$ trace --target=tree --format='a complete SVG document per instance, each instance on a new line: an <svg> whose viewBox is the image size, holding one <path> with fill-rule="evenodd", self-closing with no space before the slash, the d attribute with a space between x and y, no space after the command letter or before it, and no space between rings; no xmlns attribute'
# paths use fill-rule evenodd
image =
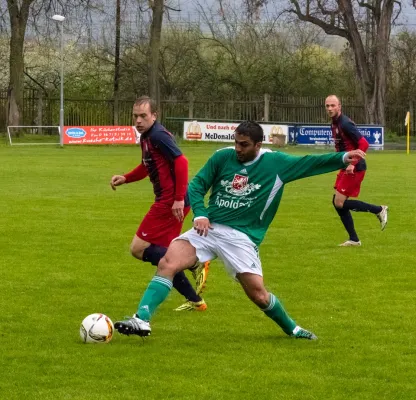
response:
<svg viewBox="0 0 416 400"><path fill-rule="evenodd" d="M19 125L22 110L24 81L24 43L29 17L32 16L33 20L33 32L37 32L39 27L44 25L49 26L51 16L56 13L67 14L70 9L73 14L78 9L89 9L91 0L7 0L7 4L10 23L10 47L9 70L8 101L7 121L8 125ZM38 19L42 21L38 27L37 24Z"/></svg>
<svg viewBox="0 0 416 400"><path fill-rule="evenodd" d="M115 40L115 46L114 69L113 96L113 124L118 126L119 114L119 92L120 70L120 38L121 16L121 7L120 0L116 0L116 17Z"/></svg>
<svg viewBox="0 0 416 400"><path fill-rule="evenodd" d="M200 89L204 87L204 81L206 77L206 70L203 58L201 56L202 39L200 39L201 33L199 28L190 26L177 26L173 25L164 29L160 52L160 88L161 96L187 98L190 92L197 94Z"/></svg>
<svg viewBox="0 0 416 400"><path fill-rule="evenodd" d="M408 31L401 31L394 39L391 44L392 52L392 86L391 91L395 90L392 96L396 102L400 100L404 100L408 103L416 98L416 33Z"/></svg>
<svg viewBox="0 0 416 400"><path fill-rule="evenodd" d="M147 53L147 62L148 82L149 96L155 100L160 110L160 58L161 42L163 19L165 11L180 11L165 4L165 0L149 0L148 4L151 10L151 15L150 34L149 45Z"/></svg>
<svg viewBox="0 0 416 400"><path fill-rule="evenodd" d="M366 123L385 124L385 107L387 87L387 74L389 63L389 43L392 25L396 16L394 6L401 3L394 0L371 0L367 1L341 0L290 0L291 7L288 11L294 14L302 21L308 22L318 26L329 35L335 35L345 38L348 42L354 55L356 73L360 83L361 95L365 107ZM365 45L365 33L371 36L371 40L367 40ZM374 30L368 29L368 24L374 25Z"/></svg>
<svg viewBox="0 0 416 400"><path fill-rule="evenodd" d="M21 111L23 104L24 65L23 47L27 23L29 16L30 7L34 0L24 0L20 2L16 0L7 0L11 28L10 47L9 68L10 74L8 90L8 106L7 125L19 125Z"/></svg>
<svg viewBox="0 0 416 400"><path fill-rule="evenodd" d="M148 57L148 74L149 96L154 99L159 107L160 105L160 91L159 74L160 58L161 36L164 8L164 0L154 0L149 2L152 10L152 18L150 30L150 39Z"/></svg>

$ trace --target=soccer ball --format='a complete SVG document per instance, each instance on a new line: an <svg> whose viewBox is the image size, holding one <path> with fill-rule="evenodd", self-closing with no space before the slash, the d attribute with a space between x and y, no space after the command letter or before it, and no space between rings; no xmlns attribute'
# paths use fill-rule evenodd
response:
<svg viewBox="0 0 416 400"><path fill-rule="evenodd" d="M81 340L85 343L107 343L111 340L113 335L114 329L113 323L110 318L103 314L99 313L95 313L87 316L82 322L80 328L80 334Z"/></svg>

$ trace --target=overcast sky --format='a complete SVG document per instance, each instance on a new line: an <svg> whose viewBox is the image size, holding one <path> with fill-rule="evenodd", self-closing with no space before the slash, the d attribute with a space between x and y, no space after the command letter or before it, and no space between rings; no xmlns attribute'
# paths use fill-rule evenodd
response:
<svg viewBox="0 0 416 400"><path fill-rule="evenodd" d="M219 0L166 0L166 4L176 9L180 9L180 12L170 11L164 19L164 24L185 24L194 23L200 25L202 29L208 29L201 14L201 6L209 15L209 9L215 14L219 25L221 23L218 12L219 8ZM78 21L81 25L77 32L80 38L87 38L91 33L98 41L103 32L107 37L110 43L114 40L111 27L114 26L115 4L115 0L101 0L104 5L101 13L94 16L87 25L85 21ZM137 30L141 25L140 20L148 13L143 14L137 11L137 0L126 0L121 3L126 5L122 11L123 36L128 35L128 31L137 34ZM397 26L395 30L405 27L416 32L416 10L411 4L411 0L402 0L402 4L403 10L397 22ZM265 22L274 20L276 15L289 3L289 0L269 0L267 6L263 11L261 21ZM327 35L324 31L317 28L324 45L330 47L335 51L340 50L343 46L343 40L337 36ZM232 6L234 10L241 13L243 0L222 0L222 4ZM67 15L67 20L69 24L77 21L76 15ZM67 38L72 36L68 29L66 33ZM2 7L5 0L0 0ZM147 2L142 3L147 7Z"/></svg>
<svg viewBox="0 0 416 400"><path fill-rule="evenodd" d="M188 18L193 19L198 19L198 6L196 5L198 1L205 6L209 7L211 3L212 5L219 4L213 0L168 0L170 4L175 5L182 10L180 13L171 13L172 18L175 20L181 19L188 20ZM398 23L401 25L405 25L416 29L416 9L412 5L412 0L402 0L402 12L399 18ZM279 4L284 5L288 4L288 1L282 0L269 0L267 8L269 13L271 14L279 8ZM222 2L230 4L237 3L241 9L241 2L237 0L226 0Z"/></svg>

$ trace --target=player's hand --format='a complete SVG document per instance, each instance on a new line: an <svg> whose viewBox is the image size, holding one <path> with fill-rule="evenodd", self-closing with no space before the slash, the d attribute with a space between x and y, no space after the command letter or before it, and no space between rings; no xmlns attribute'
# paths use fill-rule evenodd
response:
<svg viewBox="0 0 416 400"><path fill-rule="evenodd" d="M122 175L114 175L111 179L110 184L112 189L115 190L116 190L116 186L119 186L125 183L126 182L126 178Z"/></svg>
<svg viewBox="0 0 416 400"><path fill-rule="evenodd" d="M174 216L179 222L183 221L184 217L184 202L183 200L181 201L174 201L172 208L172 212Z"/></svg>
<svg viewBox="0 0 416 400"><path fill-rule="evenodd" d="M347 152L344 160L346 163L350 163L354 161L357 161L361 159L365 158L366 154L362 150L356 149L358 150L354 150Z"/></svg>
<svg viewBox="0 0 416 400"><path fill-rule="evenodd" d="M346 173L347 174L354 174L355 166L351 164L345 169Z"/></svg>
<svg viewBox="0 0 416 400"><path fill-rule="evenodd" d="M193 221L194 228L200 236L207 236L210 229L213 229L208 218L202 217L204 218L199 218Z"/></svg>

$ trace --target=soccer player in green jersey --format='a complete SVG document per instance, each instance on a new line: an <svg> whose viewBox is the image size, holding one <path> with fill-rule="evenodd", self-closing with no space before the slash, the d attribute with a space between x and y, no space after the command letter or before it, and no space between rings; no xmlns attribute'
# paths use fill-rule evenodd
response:
<svg viewBox="0 0 416 400"><path fill-rule="evenodd" d="M178 273L194 265L196 261L205 262L218 257L222 260L228 272L240 283L248 298L258 306L266 315L279 325L286 334L297 338L316 339L314 334L298 326L285 310L275 295L268 292L264 285L258 249L278 209L285 184L295 180L336 170L366 155L362 150L357 150L320 155L294 156L261 148L264 134L260 125L254 122L247 121L240 124L235 131L235 147L222 149L216 152L207 162L190 183L188 191L194 215L194 227L171 242L166 254L159 262L157 271L145 292L133 317L115 323L115 327L120 334L146 336L151 334L150 320L156 309L166 298L171 290L173 277ZM209 204L205 208L204 197L210 189Z"/></svg>

